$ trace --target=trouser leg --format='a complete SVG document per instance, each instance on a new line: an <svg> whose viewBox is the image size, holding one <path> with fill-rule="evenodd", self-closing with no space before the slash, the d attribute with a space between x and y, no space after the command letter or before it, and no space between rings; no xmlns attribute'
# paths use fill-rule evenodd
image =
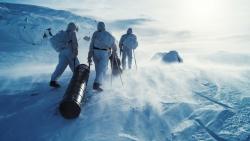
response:
<svg viewBox="0 0 250 141"><path fill-rule="evenodd" d="M95 66L95 70L96 74L94 82L97 83L99 83L100 85L101 81L101 74L102 76L101 72L102 72L100 64L101 60L101 55L98 51L94 51L93 61L94 61Z"/></svg>
<svg viewBox="0 0 250 141"><path fill-rule="evenodd" d="M122 65L123 69L126 69L126 63L127 51L124 49L122 53Z"/></svg>
<svg viewBox="0 0 250 141"><path fill-rule="evenodd" d="M108 68L108 56L106 55L104 55L104 57L101 62L102 70L102 82L103 80L104 79L106 78L106 76Z"/></svg>
<svg viewBox="0 0 250 141"><path fill-rule="evenodd" d="M99 83L100 85L101 81L101 74L100 63L98 59L94 59L95 66L96 76L94 81L95 83Z"/></svg>
<svg viewBox="0 0 250 141"><path fill-rule="evenodd" d="M102 83L104 78L106 74L106 72L108 65L108 56L107 52L99 51L100 52L96 51L98 52L94 52L94 59L96 74L95 83L103 84Z"/></svg>
<svg viewBox="0 0 250 141"><path fill-rule="evenodd" d="M67 58L61 53L59 55L59 62L57 66L56 67L56 68L51 77L51 81L56 81L62 74L66 68L68 64Z"/></svg>
<svg viewBox="0 0 250 141"><path fill-rule="evenodd" d="M77 57L73 58L69 58L68 62L69 60L69 66L73 73L75 69L80 63Z"/></svg>
<svg viewBox="0 0 250 141"><path fill-rule="evenodd" d="M102 84L103 80L103 79L105 76L106 72L105 61L101 60L100 62L100 59L96 64L95 62L96 74L95 82L101 84Z"/></svg>
<svg viewBox="0 0 250 141"><path fill-rule="evenodd" d="M130 70L132 66L132 57L133 59L132 53L133 55L132 49L129 49L127 53L129 54L127 54L128 56L128 66Z"/></svg>

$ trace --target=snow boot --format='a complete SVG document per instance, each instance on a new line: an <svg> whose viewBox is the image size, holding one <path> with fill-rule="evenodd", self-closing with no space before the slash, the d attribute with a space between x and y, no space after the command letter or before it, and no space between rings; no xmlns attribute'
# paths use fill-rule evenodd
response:
<svg viewBox="0 0 250 141"><path fill-rule="evenodd" d="M99 92L103 91L103 89L99 87L102 85L98 83L94 83L93 86L93 90L95 90Z"/></svg>
<svg viewBox="0 0 250 141"><path fill-rule="evenodd" d="M61 87L58 83L57 81L50 81L50 86L56 88L60 88Z"/></svg>

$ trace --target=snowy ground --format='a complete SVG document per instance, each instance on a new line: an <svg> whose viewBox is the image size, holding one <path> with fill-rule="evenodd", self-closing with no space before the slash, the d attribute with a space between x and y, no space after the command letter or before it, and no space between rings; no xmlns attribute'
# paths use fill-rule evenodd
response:
<svg viewBox="0 0 250 141"><path fill-rule="evenodd" d="M38 7L19 5L11 5L0 3L0 30L1 34L0 45L0 141L42 141L46 140L61 141L169 141L198 141L202 140L209 141L250 141L250 81L249 72L250 58L249 51L216 50L215 48L207 49L201 49L192 47L202 45L195 42L166 44L167 49L177 49L184 60L184 64L165 64L161 62L150 60L154 53L161 51L170 51L159 47L164 45L160 40L156 43L144 42L143 37L149 38L142 32L140 47L136 52L138 65L138 70L126 71L122 76L124 83L123 88L118 77L114 79L111 86L110 79L104 86L105 92L94 94L90 90L94 76L93 67L88 88L88 101L82 105L82 111L78 119L72 120L67 120L61 117L58 107L72 74L68 69L59 81L63 87L59 89L53 89L48 86L51 74L57 61L57 55L42 38L43 30L49 27L55 32L65 27L68 20L76 21L81 26L78 34L80 45L80 58L82 63L86 62L88 42L80 39L84 36L89 36L94 30L96 22L92 19L80 17L67 12ZM219 45L230 45L225 42L208 42L206 46ZM247 46L250 42L240 43ZM190 48L182 48L183 45ZM28 21L24 20L28 17ZM152 48L147 50L144 48Z"/></svg>

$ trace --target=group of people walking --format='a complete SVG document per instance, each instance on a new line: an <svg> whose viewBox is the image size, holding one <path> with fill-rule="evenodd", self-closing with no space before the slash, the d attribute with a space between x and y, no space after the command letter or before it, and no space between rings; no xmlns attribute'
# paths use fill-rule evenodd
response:
<svg viewBox="0 0 250 141"><path fill-rule="evenodd" d="M89 49L88 56L87 60L90 66L94 61L96 76L93 85L93 89L97 91L103 91L101 86L104 82L105 77L107 72L109 59L111 64L111 68L114 68L122 64L122 69L125 70L127 66L130 70L132 67L133 50L137 48L138 44L136 35L133 34L132 27L128 29L126 34L122 35L122 36L119 42L119 47L122 57L121 63L117 54L117 47L114 36L106 30L104 22L99 22L97 25L97 30L93 34L90 44ZM73 73L76 66L80 64L78 57L78 44L77 40L76 33L78 29L75 23L71 22L68 26L65 32L62 34L64 39L63 44L58 45L60 49L56 49L59 53L59 62L56 67L56 68L51 77L50 86L52 87L59 88L60 86L57 80L62 74L65 70L68 64ZM112 74L121 73L122 70L112 70ZM126 63L128 59L128 64Z"/></svg>

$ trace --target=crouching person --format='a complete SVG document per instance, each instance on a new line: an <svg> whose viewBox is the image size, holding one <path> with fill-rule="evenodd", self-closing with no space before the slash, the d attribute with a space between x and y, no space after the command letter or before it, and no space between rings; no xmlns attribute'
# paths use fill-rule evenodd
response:
<svg viewBox="0 0 250 141"><path fill-rule="evenodd" d="M103 91L103 88L102 90L101 86L104 81L103 80L106 74L106 72L108 68L108 63L111 52L112 50L112 54L116 54L116 50L115 40L113 36L108 32L107 32L105 28L105 24L103 22L99 22L97 26L97 31L94 32L91 41L88 56L88 63L91 64L93 57L93 59L95 66L96 75L93 86L93 89L97 91Z"/></svg>
<svg viewBox="0 0 250 141"><path fill-rule="evenodd" d="M57 81L59 77L60 77L67 67L69 65L70 68L72 72L73 72L76 66L79 65L79 61L77 57L78 53L78 44L76 35L76 31L78 31L78 29L74 22L72 22L68 24L67 29L66 31L61 31L57 34L62 34L57 37L58 38L63 38L60 40L64 40L64 43L62 43L57 51L59 52L59 61L54 72L53 73L51 77L50 86L52 87L59 88L60 86ZM57 39L55 40L59 40L61 39ZM56 34L55 36L57 36Z"/></svg>

